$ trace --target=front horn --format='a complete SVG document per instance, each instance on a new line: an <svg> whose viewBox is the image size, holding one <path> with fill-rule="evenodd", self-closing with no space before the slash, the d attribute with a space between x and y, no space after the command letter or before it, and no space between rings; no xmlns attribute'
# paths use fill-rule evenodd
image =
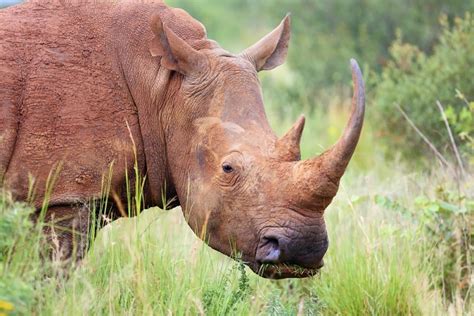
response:
<svg viewBox="0 0 474 316"><path fill-rule="evenodd" d="M331 198L336 194L339 182L354 152L360 136L364 120L365 106L365 89L361 71L356 60L351 59L352 76L354 88L352 103L352 112L350 118L342 135L335 145L318 157L302 161L297 164L297 173L300 179L311 185L310 191L316 196L327 198Z"/></svg>

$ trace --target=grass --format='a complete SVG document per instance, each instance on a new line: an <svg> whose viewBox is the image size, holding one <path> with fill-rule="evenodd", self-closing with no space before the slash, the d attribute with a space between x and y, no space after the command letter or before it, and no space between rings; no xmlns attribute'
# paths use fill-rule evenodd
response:
<svg viewBox="0 0 474 316"><path fill-rule="evenodd" d="M0 251L2 258L0 265L0 301L13 305L12 314L77 315L101 314L194 315L198 314L217 315L231 314L238 315L317 315L429 315L446 314L448 310L460 313L472 311L468 297L464 296L464 305L457 306L443 298L442 289L434 283L432 274L436 272L430 262L431 254L437 251L420 223L405 215L394 207L385 207L377 202L376 196L400 197L400 202L410 206L415 198L434 186L426 175L407 174L400 169L380 166L383 172L375 170L359 176L350 175L345 178L337 198L327 211L330 246L322 273L312 279L271 281L260 278L242 265L212 250L195 237L185 222L180 209L166 211L155 208L143 211L138 217L120 219L100 230L87 256L80 265L65 272L57 263L41 260L44 242L39 229L28 220L29 207L13 202L5 192L0 201ZM391 177L379 177L389 172Z"/></svg>
<svg viewBox="0 0 474 316"><path fill-rule="evenodd" d="M24 268L34 266L33 272L29 269L10 270L9 274L18 277L8 282L7 287L23 284L26 278L26 299L17 295L23 292L23 288L13 289L12 296L6 298L17 307L32 311L39 307L40 314L66 314L70 315L103 314L198 314L208 312L212 315L221 315L230 312L240 315L267 313L275 315L294 314L300 309L307 314L319 312L326 314L394 314L421 314L422 310L438 311L436 292L430 290L428 274L421 264L417 245L419 241L416 229L405 226L405 233L396 225L396 215L385 213L376 207L370 207L371 202L362 202L357 205L340 199L330 212L328 220L332 243L323 273L314 279L300 280L269 281L261 279L251 272L212 250L195 237L187 226L179 210L165 211L157 209L146 210L139 217L118 220L101 231L87 257L77 269L73 270L67 280L60 277L41 279L41 273L54 272L54 267L42 268L38 258L34 263L16 259L13 267ZM19 259L27 255L27 249L15 252Z"/></svg>

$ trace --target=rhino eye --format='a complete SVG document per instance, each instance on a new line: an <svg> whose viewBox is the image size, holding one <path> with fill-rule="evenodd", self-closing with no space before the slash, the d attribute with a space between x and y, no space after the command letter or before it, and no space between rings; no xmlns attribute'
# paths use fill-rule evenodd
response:
<svg viewBox="0 0 474 316"><path fill-rule="evenodd" d="M223 163L222 168L225 173L229 173L233 172L234 169L233 168L229 163Z"/></svg>

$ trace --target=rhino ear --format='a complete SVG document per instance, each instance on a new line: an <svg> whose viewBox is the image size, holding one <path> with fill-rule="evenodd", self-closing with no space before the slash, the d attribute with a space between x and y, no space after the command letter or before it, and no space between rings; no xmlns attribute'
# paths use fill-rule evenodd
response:
<svg viewBox="0 0 474 316"><path fill-rule="evenodd" d="M161 65L170 70L176 71L184 75L189 75L193 73L200 72L204 69L207 60L203 53L196 50L184 40L174 33L173 30L166 25L162 23L161 18L157 15L152 20L151 27L155 36L151 41L149 49L152 56L161 56Z"/></svg>
<svg viewBox="0 0 474 316"><path fill-rule="evenodd" d="M284 63L287 55L290 36L290 15L287 14L278 27L268 34L255 44L241 53L241 55L255 64L257 71L266 70L270 70Z"/></svg>

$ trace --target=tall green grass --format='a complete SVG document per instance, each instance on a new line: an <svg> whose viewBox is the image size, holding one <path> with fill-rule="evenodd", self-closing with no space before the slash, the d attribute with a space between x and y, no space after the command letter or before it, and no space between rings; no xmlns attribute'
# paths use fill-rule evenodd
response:
<svg viewBox="0 0 474 316"><path fill-rule="evenodd" d="M257 314L290 315L296 314L393 315L433 315L445 313L448 307L443 305L441 292L434 285L430 278L431 268L428 257L422 257L429 243L419 226L393 211L382 208L374 203L374 193L397 194L410 190L407 183L414 178L399 176L397 182L381 181L372 175L345 182L338 198L327 212L328 227L331 245L321 274L313 279L272 281L261 279L240 264L212 250L197 239L187 226L179 209L168 211L150 208L137 217L120 219L100 231L88 254L79 267L73 268L66 279L53 262L45 261L35 255L41 242L40 231L33 229L27 217L19 215L13 222L5 216L25 209L3 197L1 219L2 232L8 231L2 240L14 240L14 246L8 244L6 248L13 252L13 260L2 261L0 299L12 303L20 314L32 312L49 315L128 314L158 314L189 315L200 314L221 315L230 313L240 315ZM21 223L12 230L11 224L17 220Z"/></svg>
<svg viewBox="0 0 474 316"><path fill-rule="evenodd" d="M29 219L32 209L26 205L12 201L7 191L0 195L0 314L83 315L97 314L130 315L383 315L418 315L467 314L472 312L471 283L461 291L455 288L473 272L457 262L472 264L471 251L464 257L446 252L452 245L425 228L437 222L426 219L416 203L420 196L431 199L439 184L446 185L452 180L442 172L435 172L431 175L406 172L402 164L385 162L379 154L371 126L367 124L359 146L335 200L325 213L331 243L320 275L309 279L268 280L258 277L241 263L232 260L208 247L194 235L179 210L141 209L143 179L136 168L132 178L136 179L129 187L129 202L126 213L139 216L118 219L97 232L93 228L91 247L83 261L66 269L60 262L44 259L48 247L41 232L43 226L41 222L35 225ZM312 112L308 117L302 145L303 156L308 157L321 152L336 140L342 131L349 111L349 102L337 102L325 112ZM270 116L276 130L281 134L291 125L296 112L282 119L270 111ZM100 203L91 203L91 209L100 221L107 223L107 199L105 194ZM461 272L452 280L444 279L445 268ZM441 279L455 286L452 295L447 295ZM468 218L474 212L466 202L466 212L461 215ZM461 226L445 226L443 232L454 231ZM104 193L108 192L108 175L103 181ZM474 186L465 185L468 197ZM463 223L471 227L467 218Z"/></svg>

